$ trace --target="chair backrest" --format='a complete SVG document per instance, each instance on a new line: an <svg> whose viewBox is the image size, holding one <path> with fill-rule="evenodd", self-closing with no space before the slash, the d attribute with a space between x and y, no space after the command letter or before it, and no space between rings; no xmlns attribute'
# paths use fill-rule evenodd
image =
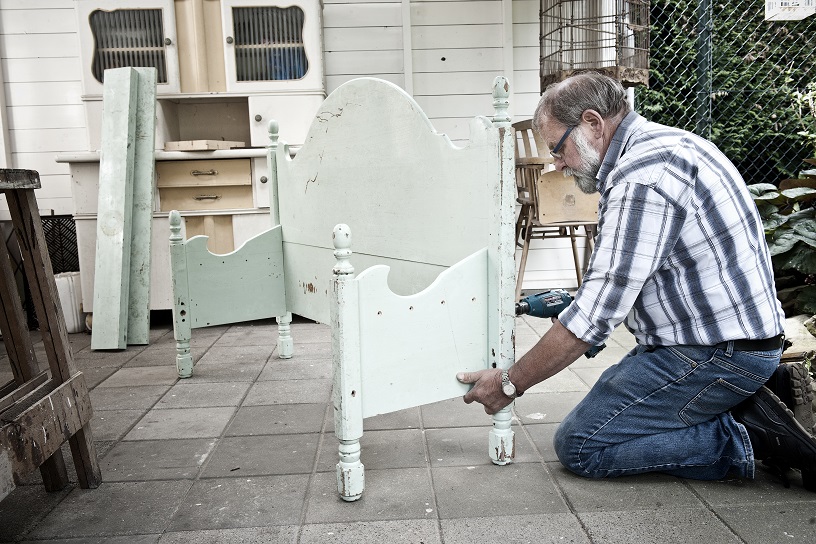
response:
<svg viewBox="0 0 816 544"><path fill-rule="evenodd" d="M585 194L578 188L573 177L565 177L563 173L554 170L541 173L536 182L536 199L534 215L541 225L556 224L592 224L597 223L599 194Z"/></svg>
<svg viewBox="0 0 816 544"><path fill-rule="evenodd" d="M535 206L536 196L536 181L542 172L552 169L553 160L549 153L547 146L540 140L540 136L533 130L532 120L525 120L513 124L515 144L515 172L518 202L524 205Z"/></svg>

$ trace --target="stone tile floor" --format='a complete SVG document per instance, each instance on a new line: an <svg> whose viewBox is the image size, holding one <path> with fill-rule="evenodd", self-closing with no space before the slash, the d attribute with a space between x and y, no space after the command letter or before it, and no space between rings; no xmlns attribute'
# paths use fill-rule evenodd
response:
<svg viewBox="0 0 816 544"><path fill-rule="evenodd" d="M598 357L580 360L554 378L535 387L515 403L513 424L519 453L513 465L494 467L487 457L487 439L491 421L480 408L455 399L366 419L361 458L366 466L366 490L360 502L344 503L336 494L334 467L337 457L331 402L330 330L326 326L299 319L292 326L296 356L282 361L275 353L277 330L273 322L254 322L193 331L195 369L192 379L178 380L174 364L175 347L170 322L154 319L150 345L114 352L91 352L89 334L70 334L75 361L88 380L95 414L92 427L104 483L96 490L82 490L74 483L59 493L44 492L37 473L0 503L0 542L123 543L405 543L422 544L495 543L766 543L816 542L816 494L804 491L797 476L788 490L762 470L756 480L690 481L657 474L594 482L573 476L559 465L550 442L559 420L579 401L605 368L617 361L635 343L628 333L618 330ZM517 353L527 351L549 327L548 320L518 318ZM0 381L6 381L7 361L0 359ZM65 459L72 472L71 452L65 448Z"/></svg>

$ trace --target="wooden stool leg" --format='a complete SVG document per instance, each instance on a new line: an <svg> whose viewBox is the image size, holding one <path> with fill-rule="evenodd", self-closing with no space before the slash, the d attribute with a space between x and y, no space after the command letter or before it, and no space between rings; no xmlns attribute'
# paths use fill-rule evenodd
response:
<svg viewBox="0 0 816 544"><path fill-rule="evenodd" d="M0 305L0 328L3 332L8 355L17 387L35 378L39 373L39 368L34 351L16 284L8 250L4 242L0 241ZM58 451L39 467L45 489L49 491L57 491L63 489L69 481L62 452Z"/></svg>
<svg viewBox="0 0 816 544"><path fill-rule="evenodd" d="M40 326L41 335L47 355L52 378L60 384L65 383L76 373L56 285L33 189L6 191L9 209L23 259L25 270ZM93 444L89 421L70 440L72 451L80 485L84 488L96 488L101 481L101 473Z"/></svg>
<svg viewBox="0 0 816 544"><path fill-rule="evenodd" d="M570 226L568 228L574 262L574 265L576 273L578 287L580 287L582 282L582 278L581 267L579 262L577 249L576 242L576 226Z"/></svg>

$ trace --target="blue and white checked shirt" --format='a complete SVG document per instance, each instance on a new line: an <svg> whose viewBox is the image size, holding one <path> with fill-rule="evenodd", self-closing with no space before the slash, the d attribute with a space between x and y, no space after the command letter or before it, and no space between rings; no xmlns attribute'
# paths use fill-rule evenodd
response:
<svg viewBox="0 0 816 544"><path fill-rule="evenodd" d="M593 345L601 344L619 323L624 322L640 344L649 346L682 344L711 345L727 340L771 338L783 331L784 314L775 293L772 265L759 215L744 182L734 165L711 143L691 133L650 122L631 111L618 126L597 177L600 195L598 235L587 273L573 303L559 315L559 321L576 336Z"/></svg>

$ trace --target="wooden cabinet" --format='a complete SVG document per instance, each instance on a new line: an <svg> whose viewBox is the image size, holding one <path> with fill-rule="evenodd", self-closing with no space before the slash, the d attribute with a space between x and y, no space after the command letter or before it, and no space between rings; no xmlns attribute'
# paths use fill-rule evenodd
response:
<svg viewBox="0 0 816 544"><path fill-rule="evenodd" d="M205 211L248 210L254 208L250 159L233 159L229 160L203 160L161 161L156 163L157 186L159 195L159 210L166 213L173 210L186 211ZM187 238L201 234L209 236L208 248L211 252L219 254L229 253L235 249L232 218L231 214L191 215L185 218Z"/></svg>
<svg viewBox="0 0 816 544"><path fill-rule="evenodd" d="M75 0L79 28L84 108L87 120L89 151L62 155L56 160L70 164L80 262L84 311L92 311L99 159L103 110L103 77L105 69L132 66L155 67L158 73L155 154L157 176L152 239L151 310L172 308L169 270L167 213L176 208L184 217L183 234L186 238L203 233L209 236L208 248L219 255L239 247L246 240L272 226L265 148L268 144L268 123L273 119L278 120L280 141L288 143L294 153L305 140L310 126L325 96L320 0ZM165 152L167 141L210 140L246 142L247 148L215 151Z"/></svg>

